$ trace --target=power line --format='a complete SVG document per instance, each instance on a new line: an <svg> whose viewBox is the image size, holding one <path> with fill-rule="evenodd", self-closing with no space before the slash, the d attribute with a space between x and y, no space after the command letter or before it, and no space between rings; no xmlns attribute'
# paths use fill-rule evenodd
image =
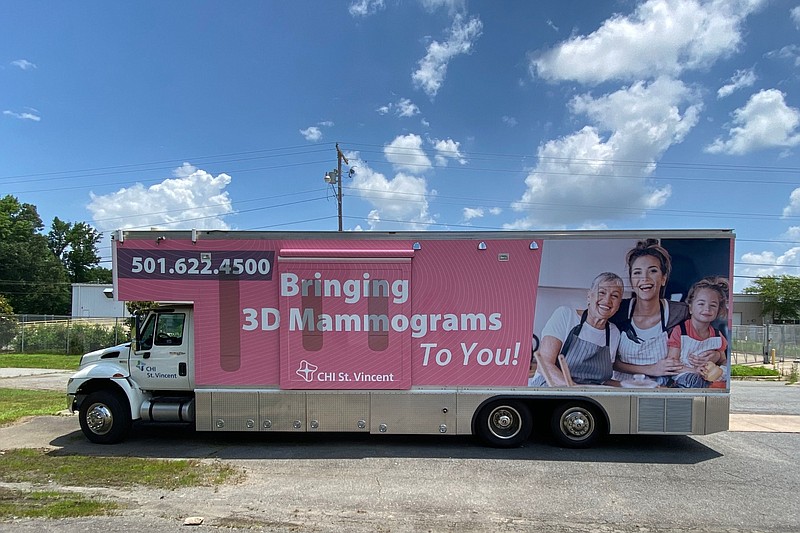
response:
<svg viewBox="0 0 800 533"><path fill-rule="evenodd" d="M297 145L289 147L257 150L205 156L184 157L141 163L134 163L110 166L47 172L0 176L0 180L20 178L31 178L51 176L58 176L62 174L78 174L70 177L87 177L87 173L104 172L90 175L106 175L110 171L114 171L136 167L167 164L168 163L180 165L184 162L195 161L206 159L223 158L284 150L304 149L303 152L288 154L279 154L249 158L214 161L206 161L205 164L215 164L219 163L291 155L302 155L308 153L316 153L329 151L327 149L317 148L311 149L310 145ZM168 167L157 167L149 169L134 169L124 171L129 172L172 169L173 165Z"/></svg>
<svg viewBox="0 0 800 533"><path fill-rule="evenodd" d="M100 184L97 183L55 188L49 187L46 189L36 189L21 191L11 191L7 194L17 194L41 192L87 189L117 185L129 184L129 181L118 181L116 182L107 182ZM287 168L303 166L317 165L328 162L326 160L297 163L293 163L281 165L275 165L267 167L259 167L250 169L230 170L225 172L235 173L239 174L249 172L283 169ZM143 180L137 180L137 183L148 183L163 182L169 179L180 179L172 177L170 178L155 178Z"/></svg>
<svg viewBox="0 0 800 533"><path fill-rule="evenodd" d="M9 183L23 183L106 176L111 173L116 174L170 170L183 163L214 165L281 157L287 157L325 152L331 149L317 145L296 145L287 147L168 159L164 160L69 170L0 176L0 180ZM680 162L648 161L583 158L563 158L530 154L475 152L465 152L450 150L436 150L437 154L463 157L472 161L510 161L518 164L525 161L541 161L575 165L602 166L606 168L635 167L648 172L660 169L698 170L720 172L752 172L788 174L796 175L800 168L794 167L773 167L746 165L706 164ZM752 183L752 179L667 176L608 174L548 171L537 171L523 167L511 169L493 167L453 166L432 164L426 165L404 161L403 166L428 167L462 171L525 174L544 174L612 178L674 180L709 182ZM379 148L355 151L385 155L407 156L425 154L421 149L396 147L359 143L347 143L354 147ZM758 180L758 184L795 185L795 181ZM248 169L239 169L234 172L248 172L286 167L281 165ZM392 165L392 162L376 161L372 165ZM314 161L297 164L320 164L326 161ZM25 181L6 181L23 178Z"/></svg>

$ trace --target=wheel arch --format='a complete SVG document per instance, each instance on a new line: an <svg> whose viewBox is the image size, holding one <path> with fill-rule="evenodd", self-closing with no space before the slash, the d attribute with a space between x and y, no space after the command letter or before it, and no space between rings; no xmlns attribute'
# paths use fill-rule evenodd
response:
<svg viewBox="0 0 800 533"><path fill-rule="evenodd" d="M109 391L125 399L130 411L132 421L140 418L139 407L143 401L144 396L138 388L134 388L127 379L95 378L88 380L80 385L76 391L72 407L73 411L79 411L83 402L89 394L99 391Z"/></svg>

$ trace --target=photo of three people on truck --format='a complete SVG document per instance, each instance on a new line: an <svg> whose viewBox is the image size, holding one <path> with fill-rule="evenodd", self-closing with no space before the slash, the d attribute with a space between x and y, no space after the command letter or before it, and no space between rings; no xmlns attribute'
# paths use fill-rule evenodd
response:
<svg viewBox="0 0 800 533"><path fill-rule="evenodd" d="M696 255L687 257L681 241L670 242L669 246L689 265L682 265L682 271L706 272L702 279L680 280L684 285L692 283L690 290L666 295L673 268L673 256L665 244L653 239L642 239L624 255L631 296L623 297L626 287L621 276L613 272L603 272L595 277L586 293L584 306L560 305L551 313L542 327L534 327L534 341L528 385L534 387L592 386L687 388L727 387L727 341L725 337L729 289L727 276L709 273L709 268L720 268L726 259L722 256L705 261ZM543 320L540 313L551 299L545 296L537 306L537 320ZM546 257L542 267L546 271Z"/></svg>

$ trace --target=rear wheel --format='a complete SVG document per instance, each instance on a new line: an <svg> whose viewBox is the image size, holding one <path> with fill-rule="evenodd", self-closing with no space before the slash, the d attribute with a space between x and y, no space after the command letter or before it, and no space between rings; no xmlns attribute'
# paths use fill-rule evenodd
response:
<svg viewBox="0 0 800 533"><path fill-rule="evenodd" d="M117 443L125 439L132 425L131 415L127 400L119 394L108 391L96 391L88 395L82 403L79 412L80 426L86 437L92 442L100 444L108 444Z"/></svg>
<svg viewBox="0 0 800 533"><path fill-rule="evenodd" d="M529 438L532 428L532 417L529 409L524 403L513 400L492 402L481 409L476 418L476 433L483 442L494 447L502 447L506 448L519 446Z"/></svg>
<svg viewBox="0 0 800 533"><path fill-rule="evenodd" d="M552 414L551 421L551 432L556 442L562 446L572 448L586 448L595 444L602 434L602 422L596 409L588 404L580 402L569 402L556 406Z"/></svg>

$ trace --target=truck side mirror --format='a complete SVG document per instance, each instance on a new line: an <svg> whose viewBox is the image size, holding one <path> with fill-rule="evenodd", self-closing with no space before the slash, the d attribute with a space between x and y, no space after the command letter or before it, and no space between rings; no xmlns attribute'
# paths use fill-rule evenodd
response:
<svg viewBox="0 0 800 533"><path fill-rule="evenodd" d="M138 347L141 343L141 334L140 330L141 324L141 316L138 312L134 314L134 335L132 340L131 349L134 352L138 350Z"/></svg>

